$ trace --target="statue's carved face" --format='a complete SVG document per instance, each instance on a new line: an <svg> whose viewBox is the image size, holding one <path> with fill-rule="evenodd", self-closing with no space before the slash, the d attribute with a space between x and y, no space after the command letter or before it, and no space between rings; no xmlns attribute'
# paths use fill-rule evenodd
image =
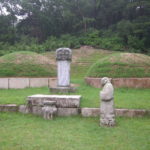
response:
<svg viewBox="0 0 150 150"><path fill-rule="evenodd" d="M110 79L107 77L105 77L101 79L101 85L104 86L105 84L110 82Z"/></svg>

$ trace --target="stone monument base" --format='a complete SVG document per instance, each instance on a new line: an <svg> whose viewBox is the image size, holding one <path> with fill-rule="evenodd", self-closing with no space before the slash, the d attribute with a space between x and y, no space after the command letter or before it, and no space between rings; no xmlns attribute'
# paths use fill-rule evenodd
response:
<svg viewBox="0 0 150 150"><path fill-rule="evenodd" d="M76 92L76 88L71 86L69 87L50 87L50 92L53 93L72 93Z"/></svg>
<svg viewBox="0 0 150 150"><path fill-rule="evenodd" d="M44 95L38 94L36 95L28 96L27 99L27 105L22 107L20 110L20 112L27 113L31 113L36 115L43 116L45 110L45 113L47 113L58 116L67 116L78 115L80 112L80 105L81 95ZM44 118L47 119L46 115ZM52 118L47 118L49 119L53 118L51 117Z"/></svg>

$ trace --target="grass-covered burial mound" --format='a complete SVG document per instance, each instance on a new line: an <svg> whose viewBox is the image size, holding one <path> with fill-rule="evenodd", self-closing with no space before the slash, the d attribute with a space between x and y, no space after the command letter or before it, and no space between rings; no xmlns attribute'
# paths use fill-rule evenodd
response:
<svg viewBox="0 0 150 150"><path fill-rule="evenodd" d="M120 78L118 77L150 77L150 56L145 55L141 54L131 53L116 53L118 54L113 54L103 58L99 60L93 65L91 67L88 72L87 76L90 77L104 77L104 76Z"/></svg>
<svg viewBox="0 0 150 150"><path fill-rule="evenodd" d="M26 76L27 77L32 77L32 76L36 77L51 76L55 76L55 72L54 67L51 61L46 57L40 54L38 54L34 52L24 51L19 51L21 52L16 52L5 55L1 57L0 58L0 77L20 77Z"/></svg>

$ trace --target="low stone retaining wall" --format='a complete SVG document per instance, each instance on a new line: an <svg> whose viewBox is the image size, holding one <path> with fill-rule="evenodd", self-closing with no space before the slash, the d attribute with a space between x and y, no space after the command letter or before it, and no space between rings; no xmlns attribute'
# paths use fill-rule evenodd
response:
<svg viewBox="0 0 150 150"><path fill-rule="evenodd" d="M100 109L98 108L58 108L58 114L56 115L61 116L67 116L80 115L84 117L95 117L100 115ZM140 109L115 109L116 115L116 116L131 117L137 117L150 116L150 110ZM10 104L6 105L0 105L0 112L15 112L26 113L24 114L29 113L26 106L24 105L17 106L16 104ZM38 110L35 110L35 114L37 115L38 114ZM41 112L39 111L39 115L42 115L40 114Z"/></svg>
<svg viewBox="0 0 150 150"><path fill-rule="evenodd" d="M56 87L56 78L0 78L0 89L21 89L31 87L41 87L45 86L50 87ZM118 88L120 87L137 88L150 88L150 78L116 78L112 79L113 86ZM86 83L92 86L97 88L101 88L100 81L101 78L94 78L86 77L85 80Z"/></svg>
<svg viewBox="0 0 150 150"><path fill-rule="evenodd" d="M113 77L112 82L114 86L114 87L118 88L120 87L135 88L150 88L150 78L114 78ZM97 78L87 77L86 76L85 81L87 84L97 88L101 88L100 82L101 78Z"/></svg>
<svg viewBox="0 0 150 150"><path fill-rule="evenodd" d="M116 116L120 116L131 117L140 117L148 115L150 115L150 110L140 109L115 109ZM81 111L81 115L84 117L95 117L100 115L100 109L98 108L82 108Z"/></svg>
<svg viewBox="0 0 150 150"><path fill-rule="evenodd" d="M42 87L46 86L48 87L52 87L56 86L56 78L0 78L0 89L21 89L31 87Z"/></svg>
<svg viewBox="0 0 150 150"><path fill-rule="evenodd" d="M18 112L19 110L19 106L15 104L7 104L5 105L0 105L0 112Z"/></svg>

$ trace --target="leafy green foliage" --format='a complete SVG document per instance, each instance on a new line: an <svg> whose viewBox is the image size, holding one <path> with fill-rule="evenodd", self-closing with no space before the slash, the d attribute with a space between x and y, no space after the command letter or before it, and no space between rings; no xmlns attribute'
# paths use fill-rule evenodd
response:
<svg viewBox="0 0 150 150"><path fill-rule="evenodd" d="M150 0L81 0L74 0L70 1L66 0L35 0L37 1L29 0L21 0L23 1L15 0L1 0L0 4L1 8L0 19L0 55L14 51L19 50L24 50L40 52L53 50L59 47L69 47L73 48L80 47L80 45L89 45L100 48L115 50L134 51L134 52L149 53L150 51ZM7 10L8 15L4 15L3 9ZM22 37L27 37L26 42ZM17 16L23 19L17 20ZM33 41L34 37L37 41ZM31 42L26 43L27 40ZM91 28L94 29L92 32Z"/></svg>

